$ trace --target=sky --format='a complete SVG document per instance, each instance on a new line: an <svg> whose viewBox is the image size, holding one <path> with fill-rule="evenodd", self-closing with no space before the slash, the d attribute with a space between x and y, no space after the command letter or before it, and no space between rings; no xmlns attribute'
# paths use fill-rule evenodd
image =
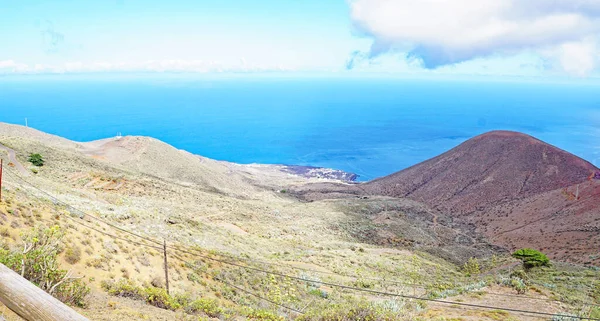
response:
<svg viewBox="0 0 600 321"><path fill-rule="evenodd" d="M24 1L0 0L0 74L30 74L108 72L292 72L430 74L516 75L539 77L599 78L600 54L600 1L594 0L176 0L169 1L149 0L30 0Z"/></svg>

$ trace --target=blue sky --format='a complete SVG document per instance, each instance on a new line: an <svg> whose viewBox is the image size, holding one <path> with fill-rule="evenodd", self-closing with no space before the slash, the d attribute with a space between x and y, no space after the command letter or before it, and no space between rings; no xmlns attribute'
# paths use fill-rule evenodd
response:
<svg viewBox="0 0 600 321"><path fill-rule="evenodd" d="M140 0L44 0L13 1L0 0L0 73L63 73L121 71L183 71L200 72L233 71L372 72L407 74L472 74L583 77L597 77L596 65L598 58L595 36L600 29L600 7L589 0L572 0L567 3L581 2L579 6L555 5L561 1L530 0L538 5L534 15L521 14L532 11L517 0L449 0L450 7L430 10L432 0L415 1L407 0L177 0L170 1ZM500 21L495 25L490 25L485 21ZM470 30L484 30L477 33Z"/></svg>

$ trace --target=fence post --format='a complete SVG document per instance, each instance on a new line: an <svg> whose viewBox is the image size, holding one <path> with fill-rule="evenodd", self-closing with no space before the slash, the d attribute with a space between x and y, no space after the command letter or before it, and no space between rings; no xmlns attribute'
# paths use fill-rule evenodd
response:
<svg viewBox="0 0 600 321"><path fill-rule="evenodd" d="M166 241L167 240L163 239L163 245L164 261L164 265L165 281L167 294L170 294L169 290L169 286L168 267L167 256Z"/></svg>
<svg viewBox="0 0 600 321"><path fill-rule="evenodd" d="M30 321L90 321L74 310L42 290L18 274L2 264L0 264L0 301L7 307L25 320Z"/></svg>

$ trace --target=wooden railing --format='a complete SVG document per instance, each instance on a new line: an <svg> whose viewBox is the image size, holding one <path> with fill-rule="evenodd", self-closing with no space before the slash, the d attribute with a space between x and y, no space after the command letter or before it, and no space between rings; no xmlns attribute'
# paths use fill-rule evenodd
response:
<svg viewBox="0 0 600 321"><path fill-rule="evenodd" d="M0 263L0 301L7 307L25 320L30 321L88 321L88 319L82 316L66 305L42 290L21 276Z"/></svg>

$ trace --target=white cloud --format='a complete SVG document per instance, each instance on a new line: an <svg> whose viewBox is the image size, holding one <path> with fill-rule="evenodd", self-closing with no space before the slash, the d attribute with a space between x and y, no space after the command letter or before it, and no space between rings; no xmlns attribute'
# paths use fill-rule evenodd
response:
<svg viewBox="0 0 600 321"><path fill-rule="evenodd" d="M369 56L376 56L384 52L395 50L409 52L409 56L421 59L425 67L430 68L467 61L475 58L499 55L512 55L527 51L554 51L561 58L557 59L566 71L581 75L593 69L596 63L595 44L600 31L600 0L349 0L352 20L360 32L375 39Z"/></svg>
<svg viewBox="0 0 600 321"><path fill-rule="evenodd" d="M559 56L560 62L566 72L580 76L584 76L594 69L596 65L596 61L598 60L598 50L597 45L593 42L590 41L584 42L566 43L560 46Z"/></svg>
<svg viewBox="0 0 600 321"><path fill-rule="evenodd" d="M0 60L0 73L15 73L22 72L28 69L30 67L25 64L19 63L18 63L12 60Z"/></svg>

